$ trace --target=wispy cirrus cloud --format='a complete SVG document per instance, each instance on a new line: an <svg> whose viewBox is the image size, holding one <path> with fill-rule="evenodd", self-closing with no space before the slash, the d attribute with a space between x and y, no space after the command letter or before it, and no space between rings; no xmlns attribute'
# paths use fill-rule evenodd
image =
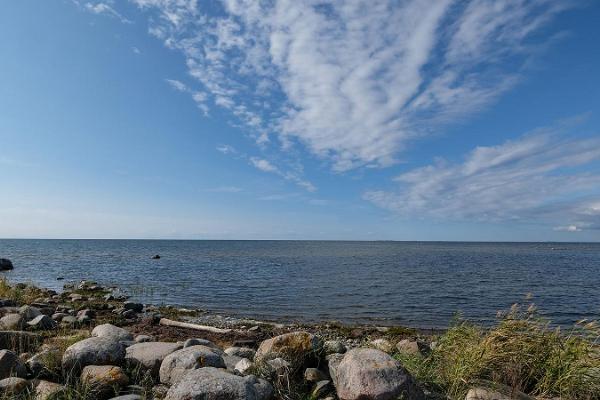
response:
<svg viewBox="0 0 600 400"><path fill-rule="evenodd" d="M129 24L133 22L125 17L114 8L114 0L97 1L91 2L86 2L78 0L72 0L76 5L84 9L89 12L100 15L106 15L110 17L118 19L120 22Z"/></svg>
<svg viewBox="0 0 600 400"><path fill-rule="evenodd" d="M410 141L459 118L479 110L518 82L529 52L545 39L536 36L540 28L568 6L567 2L548 0L508 0L503 2L442 0L427 2L417 0L397 1L276 0L265 2L249 2L241 0L224 0L210 3L193 0L131 0L150 14L150 32L184 54L189 72L202 86L211 104L228 110L265 145L265 132L278 138L283 149L302 142L312 153L331 161L335 170L343 171L362 166L387 166L393 164Z"/></svg>
<svg viewBox="0 0 600 400"><path fill-rule="evenodd" d="M363 197L378 206L404 216L415 215L447 220L488 221L544 221L550 224L561 224L555 230L572 232L600 228L600 136L583 137L564 133L561 127L541 129L496 146L477 147L467 155L462 163L451 163L441 159L435 163L403 173L395 178L399 186L397 191L367 191Z"/></svg>

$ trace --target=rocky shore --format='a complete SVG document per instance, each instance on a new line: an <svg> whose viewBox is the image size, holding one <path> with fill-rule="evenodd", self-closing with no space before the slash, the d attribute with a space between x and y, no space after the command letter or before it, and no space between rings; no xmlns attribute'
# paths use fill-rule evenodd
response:
<svg viewBox="0 0 600 400"><path fill-rule="evenodd" d="M258 400L284 399L341 400L444 399L448 396L410 374L401 361L413 357L425 357L437 346L436 335L404 328L280 325L254 321L214 317L194 310L150 306L129 301L127 297L88 281L66 284L63 293L21 284L12 286L2 280L0 289L0 398L48 399L77 399ZM514 398L531 399L526 395L499 384L479 382L467 391L466 400L500 400Z"/></svg>

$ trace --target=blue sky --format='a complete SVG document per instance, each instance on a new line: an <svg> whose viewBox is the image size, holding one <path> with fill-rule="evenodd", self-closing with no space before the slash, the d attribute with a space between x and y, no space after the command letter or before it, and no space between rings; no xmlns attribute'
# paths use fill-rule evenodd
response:
<svg viewBox="0 0 600 400"><path fill-rule="evenodd" d="M474 1L307 1L275 0L262 2L181 0L22 0L0 2L0 183L0 237L85 238L296 239L599 241L600 237L600 91L600 3L540 0Z"/></svg>

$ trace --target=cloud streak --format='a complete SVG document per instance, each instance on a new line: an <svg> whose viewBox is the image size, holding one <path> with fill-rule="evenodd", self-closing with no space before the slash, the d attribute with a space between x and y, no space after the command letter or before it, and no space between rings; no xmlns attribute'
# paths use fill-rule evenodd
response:
<svg viewBox="0 0 600 400"><path fill-rule="evenodd" d="M541 129L496 146L478 147L465 156L463 163L452 163L440 159L436 163L405 172L394 179L399 185L398 191L367 191L363 197L378 206L404 216L417 216L448 220L487 221L514 221L560 223L554 230L571 232L600 228L600 167L600 137L579 137L562 133L563 127Z"/></svg>
<svg viewBox="0 0 600 400"><path fill-rule="evenodd" d="M277 138L284 149L301 142L315 155L331 161L334 170L344 171L363 166L388 166L396 162L398 154L413 140L459 118L479 110L518 82L528 51L541 42L536 33L566 7L565 2L546 0L511 0L500 2L478 0L463 2L450 0L397 2L393 1L279 0L264 2L225 0L210 4L193 0L131 0L151 15L150 32L170 47L184 53L189 72L201 85L212 105L227 109L250 131L255 131L258 139L266 132Z"/></svg>

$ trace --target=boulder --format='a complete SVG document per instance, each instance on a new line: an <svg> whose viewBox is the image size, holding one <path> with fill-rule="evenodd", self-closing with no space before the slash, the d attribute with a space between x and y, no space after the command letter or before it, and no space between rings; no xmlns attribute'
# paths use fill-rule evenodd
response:
<svg viewBox="0 0 600 400"><path fill-rule="evenodd" d="M26 376L27 372L25 365L21 361L16 353L10 350L0 350L0 379L11 377L11 376L24 378Z"/></svg>
<svg viewBox="0 0 600 400"><path fill-rule="evenodd" d="M142 312L144 307L143 304L139 303L131 302L132 301L128 301L123 303L123 308L126 310L131 310L135 312L136 313L140 313Z"/></svg>
<svg viewBox="0 0 600 400"><path fill-rule="evenodd" d="M391 353L393 351L394 347L391 342L386 339L382 338L380 338L374 340L370 342L371 347L382 351L387 353Z"/></svg>
<svg viewBox="0 0 600 400"><path fill-rule="evenodd" d="M20 330L24 329L25 325L25 320L21 314L15 313L10 313L0 318L0 328L8 330Z"/></svg>
<svg viewBox="0 0 600 400"><path fill-rule="evenodd" d="M126 351L125 359L128 364L145 370L149 370L154 377L158 377L160 366L164 359L170 354L182 348L181 343L155 342L141 342L128 347Z"/></svg>
<svg viewBox="0 0 600 400"><path fill-rule="evenodd" d="M308 332L299 331L285 334L268 339L262 342L255 355L255 362L261 362L280 357L292 363L293 367L298 367L311 358L318 358L322 349L322 344L320 339L316 336Z"/></svg>
<svg viewBox="0 0 600 400"><path fill-rule="evenodd" d="M465 400L535 400L534 398L523 393L508 386L488 381L480 381L477 386L470 389L467 394Z"/></svg>
<svg viewBox="0 0 600 400"><path fill-rule="evenodd" d="M26 321L30 321L39 316L43 314L42 313L38 308L32 307L28 305L25 305L19 308L19 314L21 314Z"/></svg>
<svg viewBox="0 0 600 400"><path fill-rule="evenodd" d="M254 364L248 359L246 358L242 358L234 367L234 371L240 374L245 375L247 374L249 370L253 367Z"/></svg>
<svg viewBox="0 0 600 400"><path fill-rule="evenodd" d="M268 400L269 396L268 390L264 381L260 381L255 377L242 377L214 368L208 367L190 371L180 380L169 389L164 400ZM270 392L272 396L272 387Z"/></svg>
<svg viewBox="0 0 600 400"><path fill-rule="evenodd" d="M176 351L166 356L161 365L159 371L160 382L166 384L173 384L179 381L186 372L193 369L199 369L205 367L225 368L226 366L224 361L220 354L216 353L212 348L205 346L200 345L193 346Z"/></svg>
<svg viewBox="0 0 600 400"><path fill-rule="evenodd" d="M124 346L111 338L101 337L92 337L78 342L68 347L64 353L62 360L63 369L67 371L74 370L79 370L89 365L120 365L124 359L125 353Z"/></svg>
<svg viewBox="0 0 600 400"><path fill-rule="evenodd" d="M247 347L230 347L226 349L225 348L224 353L231 356L236 356L241 358L254 359L254 358L256 351L252 349Z"/></svg>
<svg viewBox="0 0 600 400"><path fill-rule="evenodd" d="M126 330L122 328L115 326L111 324L103 324L97 326L92 330L91 335L93 337L99 337L108 338L114 341L132 341L134 336Z"/></svg>
<svg viewBox="0 0 600 400"><path fill-rule="evenodd" d="M420 347L418 342L414 340L404 339L403 339L396 344L396 350L401 353L411 355L420 355L421 353Z"/></svg>
<svg viewBox="0 0 600 400"><path fill-rule="evenodd" d="M340 400L393 400L401 396L407 400L419 400L424 399L424 394L416 385L410 374L394 359L386 353L377 349L361 348L355 348L346 353L341 360L330 360L329 364L330 372Z"/></svg>
<svg viewBox="0 0 600 400"><path fill-rule="evenodd" d="M26 323L33 329L40 330L48 330L53 329L57 327L57 322L55 321L50 317L46 315L41 315L37 317Z"/></svg>
<svg viewBox="0 0 600 400"><path fill-rule="evenodd" d="M153 337L148 335L137 335L134 339L134 341L138 343L153 342L155 341Z"/></svg>
<svg viewBox="0 0 600 400"><path fill-rule="evenodd" d="M304 380L308 382L317 382L325 380L328 378L326 374L320 370L316 368L307 368L304 373Z"/></svg>
<svg viewBox="0 0 600 400"><path fill-rule="evenodd" d="M31 373L35 377L48 377L52 376L55 371L52 370L58 365L53 365L55 360L60 360L61 355L59 349L46 349L34 355L28 359L25 363Z"/></svg>
<svg viewBox="0 0 600 400"><path fill-rule="evenodd" d="M33 390L35 394L34 400L50 400L59 399L61 394L65 393L65 387L57 383L52 382L44 380L37 380L33 382Z"/></svg>
<svg viewBox="0 0 600 400"><path fill-rule="evenodd" d="M13 263L8 259L4 258L0 258L0 270L12 270L14 267Z"/></svg>
<svg viewBox="0 0 600 400"><path fill-rule="evenodd" d="M93 392L98 393L99 396L105 395L109 395L129 383L129 378L120 367L111 365L104 365L100 366L96 365L89 365L82 369L81 378L80 376L82 382L90 388Z"/></svg>
<svg viewBox="0 0 600 400"><path fill-rule="evenodd" d="M217 351L219 354L223 354L223 350L217 346L217 345L210 341L205 339L193 338L191 338L186 340L183 344L183 348L185 348L193 346L201 345L212 348L212 349Z"/></svg>
<svg viewBox="0 0 600 400"><path fill-rule="evenodd" d="M17 377L11 377L0 380L0 395L6 396L7 395L11 396L7 398L16 398L13 396L18 395L26 390L28 386L28 381L25 379Z"/></svg>
<svg viewBox="0 0 600 400"><path fill-rule="evenodd" d="M345 345L342 341L338 340L327 340L329 341L325 341L323 347L326 354L342 353L346 353L347 349Z"/></svg>

